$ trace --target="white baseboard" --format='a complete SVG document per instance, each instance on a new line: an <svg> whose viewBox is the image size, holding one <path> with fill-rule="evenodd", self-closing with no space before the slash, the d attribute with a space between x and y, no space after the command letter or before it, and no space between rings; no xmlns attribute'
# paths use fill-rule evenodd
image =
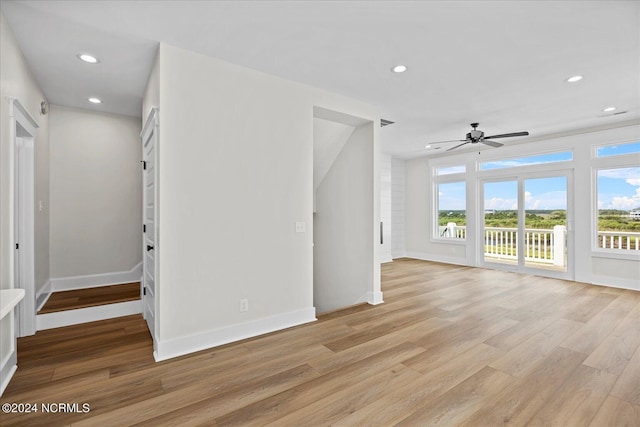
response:
<svg viewBox="0 0 640 427"><path fill-rule="evenodd" d="M390 257L387 257L383 258L380 262L382 263L380 264L392 262L394 260Z"/></svg>
<svg viewBox="0 0 640 427"><path fill-rule="evenodd" d="M457 265L468 266L467 262L465 258L461 258L449 257L438 255L430 254L426 253L414 252L408 251L410 252L406 252L406 257L411 258L428 261L431 261L444 263Z"/></svg>
<svg viewBox="0 0 640 427"><path fill-rule="evenodd" d="M53 278L50 280L51 284L51 292L71 290L128 283L140 281L142 274L142 261L128 271L117 272L80 276L75 276L59 278Z"/></svg>
<svg viewBox="0 0 640 427"><path fill-rule="evenodd" d="M637 291L640 291L640 283L636 280L619 278L611 277L596 276L592 276L591 281L590 279L591 284L599 286L604 286L625 289Z"/></svg>
<svg viewBox="0 0 640 427"><path fill-rule="evenodd" d="M0 369L0 397L3 394L10 381L17 369L17 363L16 365L17 357L17 353L15 349L14 351L7 356L2 362L2 365Z"/></svg>
<svg viewBox="0 0 640 427"><path fill-rule="evenodd" d="M384 302L383 297L383 293L378 291L374 292L367 292L365 301L369 304L372 305L376 305L381 304Z"/></svg>
<svg viewBox="0 0 640 427"><path fill-rule="evenodd" d="M52 285L51 284L51 280L48 280L42 288L38 292L36 295L36 312L40 310L44 306L51 295L52 291L51 290Z"/></svg>
<svg viewBox="0 0 640 427"><path fill-rule="evenodd" d="M131 301L78 309L37 315L36 318L37 330L43 330L84 323L142 313L142 304L140 299L135 301Z"/></svg>
<svg viewBox="0 0 640 427"><path fill-rule="evenodd" d="M308 308L260 319L203 332L166 341L158 341L157 350L154 354L155 361L161 361L206 349L241 340L288 328L315 321L315 307Z"/></svg>

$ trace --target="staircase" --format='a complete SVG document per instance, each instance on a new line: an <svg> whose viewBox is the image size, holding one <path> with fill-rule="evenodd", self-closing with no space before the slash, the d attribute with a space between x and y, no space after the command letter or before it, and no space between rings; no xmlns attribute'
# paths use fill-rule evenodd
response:
<svg viewBox="0 0 640 427"><path fill-rule="evenodd" d="M47 301L37 314L37 329L42 330L112 318L141 313L140 282L128 283L57 292L53 292Z"/></svg>

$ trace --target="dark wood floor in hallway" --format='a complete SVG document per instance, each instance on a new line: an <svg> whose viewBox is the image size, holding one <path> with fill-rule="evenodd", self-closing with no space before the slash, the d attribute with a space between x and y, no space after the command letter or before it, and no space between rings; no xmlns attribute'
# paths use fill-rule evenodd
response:
<svg viewBox="0 0 640 427"><path fill-rule="evenodd" d="M640 426L640 293L526 275L405 259L382 265L382 280L385 303L377 306L363 305L320 316L317 322L159 363L153 361L151 340L140 315L44 331L18 341L19 368L0 402L5 403L69 403L88 404L88 413L0 413L0 425L51 426L197 425L350 426L575 426Z"/></svg>
<svg viewBox="0 0 640 427"><path fill-rule="evenodd" d="M38 314L44 314L77 309L137 300L140 300L140 282L135 282L123 284L64 291L53 292L50 297Z"/></svg>

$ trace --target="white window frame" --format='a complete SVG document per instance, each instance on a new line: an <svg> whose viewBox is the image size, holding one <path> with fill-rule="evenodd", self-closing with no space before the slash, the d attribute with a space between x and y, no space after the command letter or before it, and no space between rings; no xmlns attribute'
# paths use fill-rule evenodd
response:
<svg viewBox="0 0 640 427"><path fill-rule="evenodd" d="M468 199L468 182L467 178L470 165L464 161L451 161L451 159L446 159L449 161L441 162L435 159L429 163L431 181L432 179L431 192L431 232L430 241L434 242L466 245L467 241L467 237L463 238L457 238L441 236L439 230L439 192L438 188L440 184L457 183L461 182L465 184L465 227L467 227L469 218ZM457 173L450 173L441 175L437 175L437 170L450 167L464 167L464 171ZM468 228L466 235L468 237Z"/></svg>
<svg viewBox="0 0 640 427"><path fill-rule="evenodd" d="M638 142L638 140L633 138L609 142L592 144L591 149L591 186L592 190L591 195L591 248L592 256L602 258L640 260L640 251L632 251L617 249L608 249L600 248L598 244L598 236L599 232L598 221L599 208L598 207L598 172L602 170L621 169L635 167L640 167L640 153L634 154L618 155L614 155L602 157L597 157L597 150L604 147Z"/></svg>

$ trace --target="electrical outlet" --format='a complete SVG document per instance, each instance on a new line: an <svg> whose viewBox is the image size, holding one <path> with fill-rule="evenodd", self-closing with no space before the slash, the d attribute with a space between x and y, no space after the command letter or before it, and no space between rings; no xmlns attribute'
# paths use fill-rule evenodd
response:
<svg viewBox="0 0 640 427"><path fill-rule="evenodd" d="M296 222L295 227L296 225L296 233L305 233L306 231L306 223L304 222Z"/></svg>
<svg viewBox="0 0 640 427"><path fill-rule="evenodd" d="M240 302L240 312L247 312L249 309L248 303L248 299L241 299Z"/></svg>

